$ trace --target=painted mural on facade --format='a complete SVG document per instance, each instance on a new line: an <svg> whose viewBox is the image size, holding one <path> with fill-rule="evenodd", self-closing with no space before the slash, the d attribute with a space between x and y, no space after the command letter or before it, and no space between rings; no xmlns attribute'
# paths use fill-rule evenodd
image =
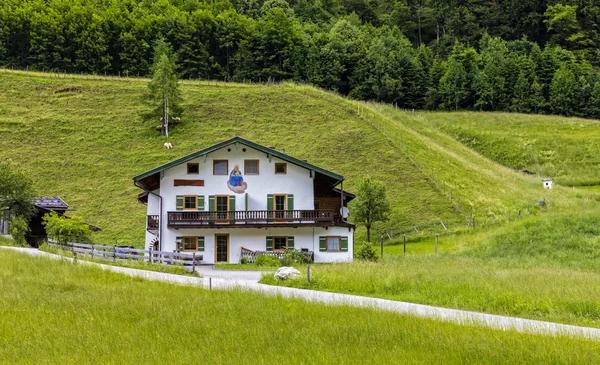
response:
<svg viewBox="0 0 600 365"><path fill-rule="evenodd" d="M238 165L236 164L230 174L229 179L227 183L228 188L233 192L237 194L242 194L246 191L247 187L247 183L243 181L243 177Z"/></svg>

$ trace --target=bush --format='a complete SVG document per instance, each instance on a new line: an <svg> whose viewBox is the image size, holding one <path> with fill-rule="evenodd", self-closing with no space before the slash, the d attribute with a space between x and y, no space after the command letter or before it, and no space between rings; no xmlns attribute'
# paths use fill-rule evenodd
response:
<svg viewBox="0 0 600 365"><path fill-rule="evenodd" d="M248 264L250 263L248 257L242 257L240 260L240 264Z"/></svg>
<svg viewBox="0 0 600 365"><path fill-rule="evenodd" d="M378 259L377 258L375 254L375 250L369 242L366 242L361 245L356 254L356 255L360 260L367 261L375 261Z"/></svg>
<svg viewBox="0 0 600 365"><path fill-rule="evenodd" d="M21 216L13 216L10 221L10 232L16 246L26 246L27 242L25 237L27 233L30 229L28 224L28 220Z"/></svg>
<svg viewBox="0 0 600 365"><path fill-rule="evenodd" d="M279 264L279 260L275 257L270 255L264 254L258 254L256 257L256 265L258 266L262 266L273 267L278 265Z"/></svg>
<svg viewBox="0 0 600 365"><path fill-rule="evenodd" d="M60 216L55 212L51 212L43 216L43 221L48 237L53 238L61 244L64 244L68 242L87 243L91 242L91 231L88 225L84 223L82 218L77 216L70 218Z"/></svg>

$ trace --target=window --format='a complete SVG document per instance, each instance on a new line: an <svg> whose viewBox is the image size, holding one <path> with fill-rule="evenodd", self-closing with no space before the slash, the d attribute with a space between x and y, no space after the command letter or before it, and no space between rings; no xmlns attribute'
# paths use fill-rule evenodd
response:
<svg viewBox="0 0 600 365"><path fill-rule="evenodd" d="M226 160L214 160L213 163L213 175L228 175L228 161Z"/></svg>
<svg viewBox="0 0 600 365"><path fill-rule="evenodd" d="M284 236L285 237L273 237L273 249L276 250L283 250L287 249L288 245L288 237Z"/></svg>
<svg viewBox="0 0 600 365"><path fill-rule="evenodd" d="M199 174L199 164L197 163L188 163L187 166L187 173L190 174Z"/></svg>
<svg viewBox="0 0 600 365"><path fill-rule="evenodd" d="M327 251L340 251L340 237L329 237L328 235L327 240Z"/></svg>
<svg viewBox="0 0 600 365"><path fill-rule="evenodd" d="M281 211L286 210L286 206L287 196L285 195L276 195L274 196L275 200L275 210L277 211Z"/></svg>
<svg viewBox="0 0 600 365"><path fill-rule="evenodd" d="M244 174L247 175L259 175L259 160L245 160L244 163Z"/></svg>
<svg viewBox="0 0 600 365"><path fill-rule="evenodd" d="M275 174L286 174L287 172L287 163L275 163Z"/></svg>
<svg viewBox="0 0 600 365"><path fill-rule="evenodd" d="M197 237L183 237L182 243L183 245L183 251L197 251L198 247L198 242Z"/></svg>
<svg viewBox="0 0 600 365"><path fill-rule="evenodd" d="M187 210L196 210L197 208L197 196L193 195L195 196L184 196L184 209Z"/></svg>

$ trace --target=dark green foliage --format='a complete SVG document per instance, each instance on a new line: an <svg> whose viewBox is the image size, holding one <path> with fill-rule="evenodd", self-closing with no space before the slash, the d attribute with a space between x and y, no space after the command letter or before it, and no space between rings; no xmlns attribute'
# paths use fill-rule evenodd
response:
<svg viewBox="0 0 600 365"><path fill-rule="evenodd" d="M369 243L371 242L364 242L359 248L356 253L356 257L364 261L377 261L377 257L376 256L374 247Z"/></svg>
<svg viewBox="0 0 600 365"><path fill-rule="evenodd" d="M0 214L7 212L7 217L23 217L27 223L36 210L32 202L35 196L32 181L25 175L15 170L9 165L4 163L0 163Z"/></svg>
<svg viewBox="0 0 600 365"><path fill-rule="evenodd" d="M389 219L390 205L386 195L386 187L381 181L372 180L369 176L360 180L356 188L356 193L357 197L352 203L354 221L358 223L364 224L367 230L367 242L370 242L370 230L374 222L385 221Z"/></svg>
<svg viewBox="0 0 600 365"><path fill-rule="evenodd" d="M277 266L279 263L279 261L277 257L265 254L257 254L255 264L258 266L273 267Z"/></svg>

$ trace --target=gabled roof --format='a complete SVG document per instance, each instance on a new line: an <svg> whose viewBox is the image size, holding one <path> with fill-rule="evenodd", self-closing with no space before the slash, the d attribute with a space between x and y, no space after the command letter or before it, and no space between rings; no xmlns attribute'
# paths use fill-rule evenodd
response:
<svg viewBox="0 0 600 365"><path fill-rule="evenodd" d="M332 186L335 186L345 179L343 176L311 164L305 161L298 159L287 154L265 146L261 145L238 136L235 137L172 161L153 169L136 176L133 178L135 185L146 190L154 190L159 187L156 186L156 176L165 170L218 150L227 146L238 143L257 150L263 152L268 155L307 169L314 173L314 177L325 181Z"/></svg>

